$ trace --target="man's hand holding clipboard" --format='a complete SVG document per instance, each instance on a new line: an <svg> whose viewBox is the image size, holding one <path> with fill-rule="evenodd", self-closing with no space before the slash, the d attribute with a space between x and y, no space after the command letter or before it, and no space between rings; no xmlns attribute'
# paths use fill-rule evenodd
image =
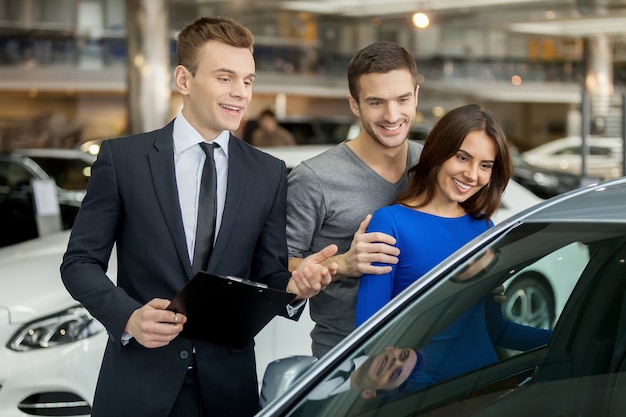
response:
<svg viewBox="0 0 626 417"><path fill-rule="evenodd" d="M215 275L202 271L195 275L167 307L167 310L183 314L187 320L179 336L233 347L242 347L255 337L266 324L274 317L285 310L287 304L316 295L328 285L337 269L337 263L331 262L327 267L322 263L336 253L337 245L330 245L321 251L307 257L293 273L285 291L269 288L264 284L236 277Z"/></svg>
<svg viewBox="0 0 626 417"><path fill-rule="evenodd" d="M236 348L242 347L255 337L258 332L274 317L285 309L285 306L294 300L295 294L270 288L263 284L234 277L216 275L201 271L193 277L166 309L185 315L187 319L179 336Z"/></svg>

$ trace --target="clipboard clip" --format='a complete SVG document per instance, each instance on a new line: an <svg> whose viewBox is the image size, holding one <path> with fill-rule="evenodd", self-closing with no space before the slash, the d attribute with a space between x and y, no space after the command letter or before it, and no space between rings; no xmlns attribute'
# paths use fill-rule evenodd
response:
<svg viewBox="0 0 626 417"><path fill-rule="evenodd" d="M249 280L234 276L229 275L225 277L231 280L250 285L260 288L265 289L269 289L268 285L254 281Z"/></svg>

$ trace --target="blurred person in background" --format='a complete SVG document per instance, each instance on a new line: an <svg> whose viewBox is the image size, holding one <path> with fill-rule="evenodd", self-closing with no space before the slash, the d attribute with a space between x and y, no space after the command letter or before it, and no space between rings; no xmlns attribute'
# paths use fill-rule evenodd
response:
<svg viewBox="0 0 626 417"><path fill-rule="evenodd" d="M280 125L274 112L270 109L264 109L257 118L258 126L252 133L252 137L251 141L252 145L259 147L282 146L287 146L296 145L296 142L292 133Z"/></svg>

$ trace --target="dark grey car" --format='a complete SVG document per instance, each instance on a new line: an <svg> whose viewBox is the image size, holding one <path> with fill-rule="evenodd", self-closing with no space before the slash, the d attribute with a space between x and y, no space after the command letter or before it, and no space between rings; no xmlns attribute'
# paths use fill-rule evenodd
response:
<svg viewBox="0 0 626 417"><path fill-rule="evenodd" d="M544 202L504 221L464 246L396 297L319 361L301 357L289 358L270 364L264 377L262 391L263 410L257 416L508 416L626 416L626 200L626 177L618 180L576 190ZM430 343L480 301L494 299L493 289L538 262L558 262L563 250L573 245L587 251L589 257L574 266L558 268L552 278L565 286L567 302L557 313L556 323L547 341L525 350L496 349L496 358L480 361L473 355L460 355L481 341L479 336L464 339L460 350L428 350ZM344 384L341 374L348 366L363 357L376 357L390 347L409 349L419 354L409 374L396 372L394 386L380 385L374 395L365 395L364 383L356 379L354 370L348 373ZM401 357L387 356L375 366L366 368L372 378L382 377L383 371L401 362ZM433 364L444 367L463 363L464 369L453 376L439 377ZM433 377L430 383L422 383L427 372ZM490 343L497 343L490 333ZM458 342L450 339L448 347Z"/></svg>
<svg viewBox="0 0 626 417"><path fill-rule="evenodd" d="M530 164L517 150L511 147L511 155L514 165L513 179L528 189L541 198L548 199L557 195L579 188L581 184L581 179L578 175L568 172L549 169Z"/></svg>

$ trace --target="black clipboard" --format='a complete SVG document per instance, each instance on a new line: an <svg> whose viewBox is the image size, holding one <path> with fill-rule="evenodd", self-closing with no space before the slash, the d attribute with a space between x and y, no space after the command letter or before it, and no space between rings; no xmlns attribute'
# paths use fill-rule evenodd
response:
<svg viewBox="0 0 626 417"><path fill-rule="evenodd" d="M270 288L264 284L235 277L216 275L201 271L194 276L171 302L167 309L187 316L187 320L180 335L186 338L213 343L235 348L241 348L253 339L271 319L284 310L287 304L295 300L295 294Z"/></svg>

